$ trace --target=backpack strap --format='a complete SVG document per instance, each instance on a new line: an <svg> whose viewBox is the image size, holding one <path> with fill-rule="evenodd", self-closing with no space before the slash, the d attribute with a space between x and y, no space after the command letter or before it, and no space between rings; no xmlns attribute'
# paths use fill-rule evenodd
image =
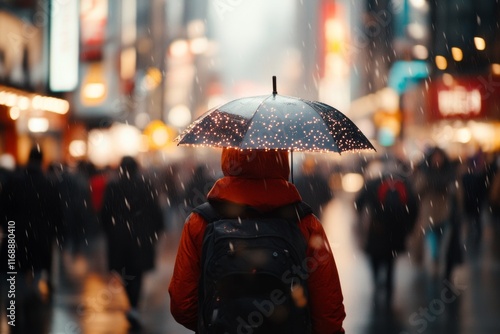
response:
<svg viewBox="0 0 500 334"><path fill-rule="evenodd" d="M209 202L206 202L194 208L193 211L194 212L202 216L209 224L221 218L221 216Z"/></svg>
<svg viewBox="0 0 500 334"><path fill-rule="evenodd" d="M225 201L216 201L212 202L206 202L194 208L192 211L202 216L209 224L222 218L261 218L259 217L268 218L277 217L295 221L300 221L306 216L313 213L312 209L309 205L302 201L277 208L269 212L262 213L252 207Z"/></svg>
<svg viewBox="0 0 500 334"><path fill-rule="evenodd" d="M300 219L301 220L307 216L314 213L311 207L306 203L302 201L299 201L296 206L297 214Z"/></svg>

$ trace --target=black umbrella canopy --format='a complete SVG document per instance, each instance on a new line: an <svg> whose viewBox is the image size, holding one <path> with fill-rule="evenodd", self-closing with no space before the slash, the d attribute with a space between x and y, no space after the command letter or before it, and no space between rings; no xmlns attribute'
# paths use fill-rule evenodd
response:
<svg viewBox="0 0 500 334"><path fill-rule="evenodd" d="M374 150L373 146L361 131L351 120L338 110L324 103L305 100L300 98L278 95L275 88L273 94L267 95L241 98L212 109L208 111L195 121L176 139L179 145L188 144L192 145L216 147L228 147L244 149L273 149L308 152L326 152L331 151L340 153L348 151Z"/></svg>

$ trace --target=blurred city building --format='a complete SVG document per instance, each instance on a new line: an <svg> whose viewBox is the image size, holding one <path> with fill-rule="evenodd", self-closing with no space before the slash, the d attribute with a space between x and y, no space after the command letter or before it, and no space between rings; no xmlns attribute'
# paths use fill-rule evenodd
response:
<svg viewBox="0 0 500 334"><path fill-rule="evenodd" d="M17 162L23 163L27 161L29 151L35 138L42 145L48 160L60 158L60 153L62 149L62 141L70 109L70 102L57 92L51 91L51 85L71 89L76 86L76 77L51 76L52 72L50 47L63 41L48 42L50 15L46 2L40 3L33 1L0 1L0 149L1 153L7 153L17 158ZM78 45L77 22L72 25L68 20L65 32L68 45ZM76 69L78 59L69 57L64 63L60 63L60 67ZM69 4L64 14L77 10L76 6ZM68 54L60 53L61 58Z"/></svg>
<svg viewBox="0 0 500 334"><path fill-rule="evenodd" d="M151 161L174 152L175 145L172 141L180 130L206 110L235 98L270 93L272 75L278 76L278 93L317 100L333 105L353 119L362 130L380 146L391 146L402 140L416 151L430 142L449 144L449 150L459 153L470 145L490 152L499 148L500 88L499 4L495 1L365 0L264 1L138 0L24 1L0 0L0 151L13 154L20 163L35 140L49 152L47 159L68 161L88 158L100 166L116 164L123 155L149 156Z"/></svg>
<svg viewBox="0 0 500 334"><path fill-rule="evenodd" d="M400 139L407 139L408 145L420 147L429 144L438 144L445 147L453 156L467 154L467 150L481 148L487 152L500 149L499 137L494 134L499 132L500 106L499 92L500 86L500 48L498 44L500 29L497 24L500 12L500 5L495 1L432 1L418 0L376 1L368 0L352 30L354 35L351 40L356 52L354 84L359 88L350 109L353 118L369 120L374 127L374 135L381 146L390 146Z"/></svg>

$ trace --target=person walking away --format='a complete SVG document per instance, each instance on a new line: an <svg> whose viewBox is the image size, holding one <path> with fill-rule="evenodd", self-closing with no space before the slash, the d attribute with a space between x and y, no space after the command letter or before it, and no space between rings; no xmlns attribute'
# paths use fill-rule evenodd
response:
<svg viewBox="0 0 500 334"><path fill-rule="evenodd" d="M493 158L490 169L489 177L490 181L490 186L488 190L488 202L490 207L493 225L495 233L499 234L500 230L500 155L498 152Z"/></svg>
<svg viewBox="0 0 500 334"><path fill-rule="evenodd" d="M185 187L185 195L184 202L187 210L192 211L196 207L206 201L206 195L213 185L215 181L215 178L212 178L209 172L208 168L206 164L198 164L195 168L191 179Z"/></svg>
<svg viewBox="0 0 500 334"><path fill-rule="evenodd" d="M225 291L228 287L237 292L237 298L231 293L225 295L216 290L215 300L204 294L208 282L202 278L216 270L221 277L232 268L204 266L205 258L214 253L203 247L212 243L203 240L219 234L253 227L256 235L262 234L258 231L279 228L274 225L284 221L274 220L274 213L282 208L293 208L294 226L289 226L288 233L298 226L298 233L304 243L304 261L294 269L302 274L299 278L306 281L306 286L300 286L288 281L292 271L283 274L282 283L287 285L290 293L300 298L294 299L295 307L306 307L310 317L311 333L344 333L343 322L345 315L342 292L335 262L324 230L319 220L312 213L300 214L301 197L294 185L287 181L290 173L287 153L283 151L243 150L224 148L221 157L221 165L224 176L217 180L207 196L209 205L223 218L222 225L229 222L236 229L212 227L202 210L196 210L188 216L182 233L169 290L171 301L171 313L177 322L198 333L220 332L211 326L226 322L238 321L240 332L259 333L260 327L269 320L288 316L281 306L288 295L284 290L273 290L267 294L251 295L261 290L259 286L251 290L239 291L244 282L237 280L220 288ZM245 245L228 243L228 256L222 261L227 262L233 256L238 257L241 249L254 251L247 261L257 261L255 269L242 277L250 281L262 276L259 268L267 264L266 250L259 248L258 241L245 238ZM224 313L215 308L208 318L206 305L220 305L221 309L232 314L243 307L248 308L234 317L224 318ZM286 262L292 251L285 248L280 255L277 251L271 256ZM249 214L253 213L254 220L246 219ZM246 227L237 226L241 220L241 225L250 222ZM292 242L288 238L283 237L283 242ZM225 220L225 216L232 216L233 220ZM268 220L262 220L263 216L272 217ZM288 323L284 323L282 328L287 328ZM281 333L283 329L272 333ZM310 332L305 330L300 333Z"/></svg>
<svg viewBox="0 0 500 334"><path fill-rule="evenodd" d="M420 199L420 208L415 230L411 237L410 255L414 263L418 265L424 265L426 245L430 259L431 276L436 278L445 274L446 260L446 255L449 251L451 245L449 241L458 239L444 238L445 234L454 231L456 236L460 226L456 213L460 210L459 201L460 196L456 184L455 170L446 152L438 147L431 147L426 154L422 162L417 166L414 176L415 189Z"/></svg>
<svg viewBox="0 0 500 334"><path fill-rule="evenodd" d="M483 210L483 206L487 198L487 171L486 160L483 152L480 149L475 155L468 160L467 169L462 176L462 182L464 195L463 198L463 207L466 220L469 240L473 247L477 247L481 240L483 231L481 218Z"/></svg>
<svg viewBox="0 0 500 334"><path fill-rule="evenodd" d="M143 178L139 170L139 166L135 159L127 156L122 159L117 178L109 181L104 194L101 221L106 236L107 244L109 269L122 278L130 305L126 315L132 329L138 329L142 326L139 315L139 305L143 275L149 270L154 269L155 259L155 249L159 234L163 228L162 213L157 201L156 192L149 181Z"/></svg>
<svg viewBox="0 0 500 334"><path fill-rule="evenodd" d="M58 192L46 176L42 168L43 158L43 152L37 144L30 151L27 164L24 168L17 169L4 185L0 195L0 207L1 227L4 232L10 231L15 242L15 263L8 261L8 242L2 242L0 253L0 267L2 276L9 272L16 272L16 326L10 328L19 332L34 333L43 332L49 324L46 320L51 316L44 313L50 310L48 306L52 299L53 287L52 267L53 251L56 245L60 245L63 234L62 221L62 216ZM2 299L7 295L2 291ZM5 279L1 285L3 290Z"/></svg>
<svg viewBox="0 0 500 334"><path fill-rule="evenodd" d="M321 218L324 209L328 203L332 200L333 196L328 180L316 166L318 166L313 158L305 158L302 164L302 169L300 174L295 178L294 183L304 202L311 206L315 215Z"/></svg>
<svg viewBox="0 0 500 334"><path fill-rule="evenodd" d="M409 179L401 172L405 169L399 166L401 162L394 160L384 162L381 176L367 180L365 186L360 190L355 199L355 205L358 215L358 219L360 246L366 253L369 259L373 275L375 290L374 299L378 303L377 286L381 280L380 273L385 272L384 292L386 306L390 306L392 302L394 286L394 266L397 256L406 249L406 242L415 225L419 207L415 191ZM379 164L377 160L372 164Z"/></svg>
<svg viewBox="0 0 500 334"><path fill-rule="evenodd" d="M66 254L72 257L78 257L82 255L87 248L97 228L97 218L93 210L91 203L89 186L84 174L79 169L75 172L70 172L69 167L59 163L53 163L48 167L47 175L53 186L57 188L59 193L64 230L65 233L62 247Z"/></svg>

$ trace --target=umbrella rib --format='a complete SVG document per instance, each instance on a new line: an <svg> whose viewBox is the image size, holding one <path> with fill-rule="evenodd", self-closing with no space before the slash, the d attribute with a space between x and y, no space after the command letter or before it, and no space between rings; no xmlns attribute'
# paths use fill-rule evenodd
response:
<svg viewBox="0 0 500 334"><path fill-rule="evenodd" d="M255 116L263 104L270 98L274 97L273 95L269 95L261 101L253 114L249 119L248 123L249 125L246 130L243 136L242 137L241 143L244 143L247 135L252 124L252 122ZM241 149L241 146L240 147Z"/></svg>

